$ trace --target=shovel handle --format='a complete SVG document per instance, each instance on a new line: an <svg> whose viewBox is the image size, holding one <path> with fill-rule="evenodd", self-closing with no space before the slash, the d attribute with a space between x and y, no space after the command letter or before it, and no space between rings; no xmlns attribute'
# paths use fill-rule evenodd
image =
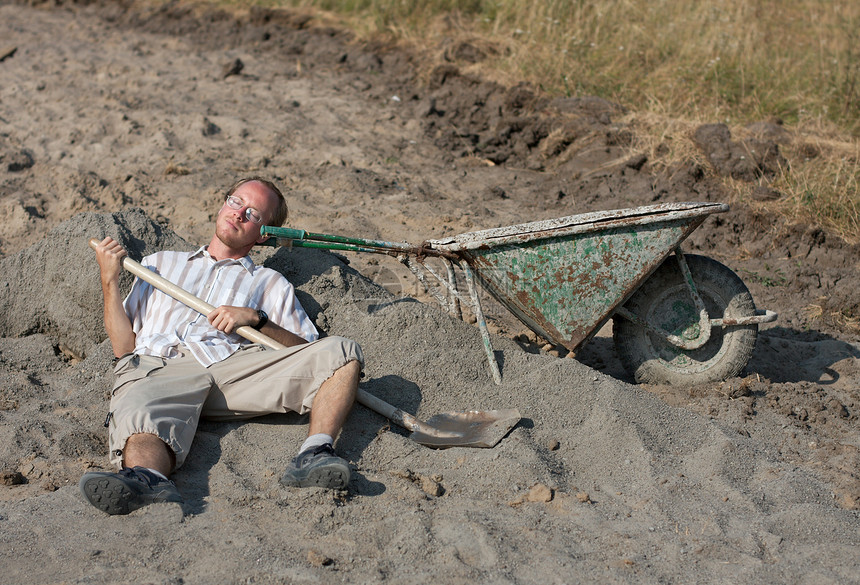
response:
<svg viewBox="0 0 860 585"><path fill-rule="evenodd" d="M159 290L206 316L216 308L126 256L122 262L123 268ZM357 392L356 400L361 404L382 415L408 430L413 431L423 429L432 434L432 429L414 417L359 388ZM262 344L272 349L282 349L287 347L268 336L248 326L241 326L235 332L251 342ZM101 242L95 238L90 238L89 246L95 250Z"/></svg>

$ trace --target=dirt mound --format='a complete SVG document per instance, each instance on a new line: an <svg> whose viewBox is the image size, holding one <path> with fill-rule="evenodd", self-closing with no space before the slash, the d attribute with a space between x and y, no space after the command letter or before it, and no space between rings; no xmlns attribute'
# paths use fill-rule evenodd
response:
<svg viewBox="0 0 860 585"><path fill-rule="evenodd" d="M104 337L101 314L101 291L97 265L93 264L93 253L88 244L91 237L100 240L107 236L126 243L126 248L133 259L141 259L145 242L170 249L190 249L189 245L151 220L140 209L125 212L113 222L98 214L80 215L74 221L61 224L51 232L50 237L13 256L0 259L0 337L19 337L36 334L46 334L58 338L62 351L77 358L85 357ZM123 277L127 284L131 282L130 274Z"/></svg>
<svg viewBox="0 0 860 585"><path fill-rule="evenodd" d="M419 446L375 414L357 407L337 446L358 471L345 501L321 491L283 491L274 480L291 453L283 446L300 442L305 427L297 416L287 415L241 424L204 423L194 448L198 456L175 476L193 514L185 518L175 544L156 535L175 533L177 516L168 508L144 509L116 525L121 532L134 526L135 539L91 537L85 545L67 546L83 533L105 534L96 527L111 520L88 507L77 495L76 476L87 466L101 467L104 439L100 424L111 382L107 341L76 366L65 366L46 336L30 336L25 350L2 344L4 364L29 376L15 391L16 404L3 408L4 457L11 482L2 509L4 550L20 549L34 526L52 526L40 545L56 549L66 575L91 575L92 558L106 554L136 580L179 574L191 579L212 577L200 565L190 572L166 560L132 570L131 559L153 546L181 546L192 557L228 559L226 571L248 572L252 549L235 541L253 538L257 577L308 572L324 579L328 570L347 571L353 579L381 583L383 573L408 563L418 579L456 580L460 576L489 581L546 582L548 562L561 565L570 577L632 571L641 578L690 578L705 567L718 578L736 573L722 562L730 551L735 563L749 564L759 580L777 582L819 555L819 531L826 529L833 559L853 548L857 517L834 509L829 489L807 472L774 459L768 449L709 418L672 407L648 393L598 374L576 361L524 353L514 343L495 340L503 358L503 385L489 381L478 331L434 307L391 295L328 253L281 250L261 260L296 281L313 319L329 330L361 340L368 359L364 389L420 415L448 410L513 407L524 413L524 421L495 449L436 451ZM134 210L112 215L84 214L62 224L37 245L14 256L16 261L102 230L116 235L124 245L148 253L179 240ZM36 549L3 560L15 582L42 582L53 573L52 563L30 563ZM54 316L55 338L68 345L80 336L80 324L69 309ZM97 303L100 291L90 287L75 304ZM655 553L670 572L650 568ZM762 553L782 559L779 564L761 563ZM114 573L106 566L101 578L111 581ZM619 549L617 530L628 536ZM22 274L11 285L24 286ZM535 547L543 552L536 566ZM692 554L697 565L684 562Z"/></svg>

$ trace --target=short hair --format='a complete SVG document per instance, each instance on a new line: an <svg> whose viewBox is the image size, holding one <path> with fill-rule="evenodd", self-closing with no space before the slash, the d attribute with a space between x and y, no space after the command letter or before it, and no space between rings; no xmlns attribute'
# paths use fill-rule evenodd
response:
<svg viewBox="0 0 860 585"><path fill-rule="evenodd" d="M286 222L288 215L288 209L285 197L280 190L272 181L256 176L251 176L237 181L229 188L225 196L225 200L231 196L243 185L250 182L257 182L261 184L265 187L278 198L279 203L274 215L267 224L277 227L281 227Z"/></svg>

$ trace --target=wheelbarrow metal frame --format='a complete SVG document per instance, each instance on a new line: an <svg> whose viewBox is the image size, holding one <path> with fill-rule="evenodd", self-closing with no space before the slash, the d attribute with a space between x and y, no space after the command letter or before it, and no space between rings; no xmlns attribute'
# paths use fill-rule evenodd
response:
<svg viewBox="0 0 860 585"><path fill-rule="evenodd" d="M726 211L727 204L681 203L591 213L471 233L428 243L435 249L459 253L469 264L486 290L538 335L574 352L598 331L667 257L711 214Z"/></svg>

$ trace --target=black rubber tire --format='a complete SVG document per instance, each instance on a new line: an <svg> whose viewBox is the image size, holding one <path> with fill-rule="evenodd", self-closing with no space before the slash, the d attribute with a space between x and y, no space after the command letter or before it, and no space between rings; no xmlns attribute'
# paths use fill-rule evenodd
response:
<svg viewBox="0 0 860 585"><path fill-rule="evenodd" d="M714 382L739 375L745 367L753 352L758 332L758 325L714 327L707 343L696 350L682 350L657 335L616 314L613 319L613 339L620 358L637 383L688 385ZM677 335L687 327L698 323L698 316L675 257L671 255L625 304L625 308L646 321ZM708 257L693 255L685 255L693 280L711 318L736 318L754 315L756 311L753 299L744 283L731 269Z"/></svg>

